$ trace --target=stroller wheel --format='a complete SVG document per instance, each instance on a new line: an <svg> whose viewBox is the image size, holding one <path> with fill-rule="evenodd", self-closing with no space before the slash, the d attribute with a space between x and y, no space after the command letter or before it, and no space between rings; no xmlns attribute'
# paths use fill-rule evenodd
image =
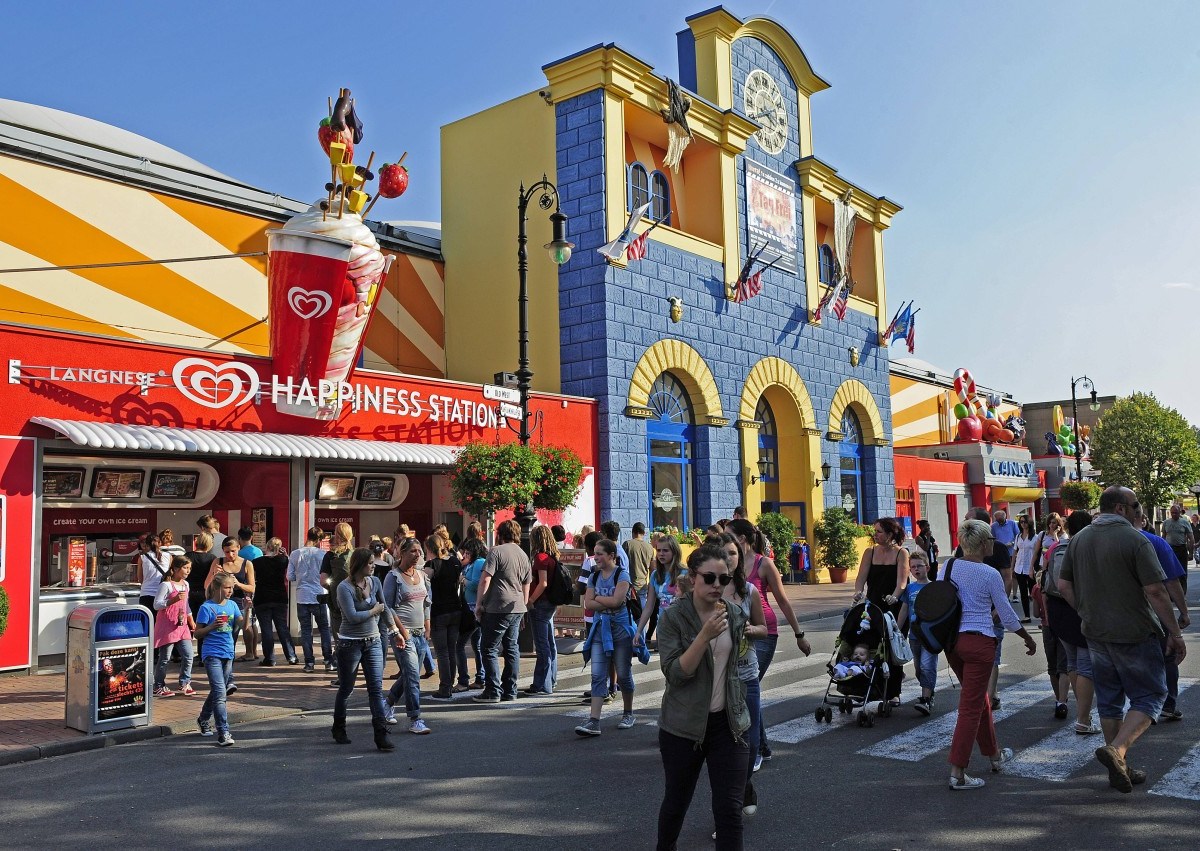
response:
<svg viewBox="0 0 1200 851"><path fill-rule="evenodd" d="M857 716L857 723L859 727L866 727L869 718L868 713L864 710L860 710Z"/></svg>
<svg viewBox="0 0 1200 851"><path fill-rule="evenodd" d="M833 715L831 707L826 707L824 714L824 719L826 723L831 723Z"/></svg>
<svg viewBox="0 0 1200 851"><path fill-rule="evenodd" d="M874 719L873 715L868 714L866 726L869 728L873 728L875 726Z"/></svg>
<svg viewBox="0 0 1200 851"><path fill-rule="evenodd" d="M822 721L825 711L825 707L817 707L815 711L815 720L818 724Z"/></svg>

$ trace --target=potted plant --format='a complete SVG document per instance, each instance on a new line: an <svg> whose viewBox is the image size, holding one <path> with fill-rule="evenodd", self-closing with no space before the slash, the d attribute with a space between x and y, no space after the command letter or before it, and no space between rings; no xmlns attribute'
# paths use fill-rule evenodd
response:
<svg viewBox="0 0 1200 851"><path fill-rule="evenodd" d="M1061 484L1060 493L1064 507L1070 510L1089 510L1098 507L1101 492L1101 488L1093 481L1068 481Z"/></svg>
<svg viewBox="0 0 1200 851"><path fill-rule="evenodd" d="M850 569L855 566L859 558L855 542L863 533L863 528L859 526L845 509L838 507L827 507L821 520L814 525L813 533L819 564L829 570L831 583L845 583Z"/></svg>
<svg viewBox="0 0 1200 851"><path fill-rule="evenodd" d="M768 512L758 516L756 524L761 532L770 542L774 552L776 565L780 570L781 576L786 577L791 574L789 557L796 535L796 526L790 518L778 512Z"/></svg>

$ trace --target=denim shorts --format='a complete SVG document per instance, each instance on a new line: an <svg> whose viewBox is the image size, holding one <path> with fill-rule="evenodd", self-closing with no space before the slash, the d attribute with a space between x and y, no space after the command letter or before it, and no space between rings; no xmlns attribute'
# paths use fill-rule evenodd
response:
<svg viewBox="0 0 1200 851"><path fill-rule="evenodd" d="M1132 709L1148 715L1152 720L1157 718L1167 697L1165 661L1158 637L1151 636L1135 644L1111 643L1089 640L1097 709L1101 718L1123 718L1126 697Z"/></svg>
<svg viewBox="0 0 1200 851"><path fill-rule="evenodd" d="M1067 660L1067 671L1090 680L1094 679L1094 674L1090 650L1086 647L1077 647L1060 639L1059 644Z"/></svg>

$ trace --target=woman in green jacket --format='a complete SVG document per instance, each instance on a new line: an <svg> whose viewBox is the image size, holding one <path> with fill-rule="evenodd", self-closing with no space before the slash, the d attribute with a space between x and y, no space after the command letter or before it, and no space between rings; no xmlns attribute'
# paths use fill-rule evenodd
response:
<svg viewBox="0 0 1200 851"><path fill-rule="evenodd" d="M659 723L659 744L665 772L665 794L659 811L657 850L674 851L702 765L707 762L716 824L716 848L720 851L740 851L743 846L742 806L749 752L744 735L750 724L745 698L745 687L737 675L736 650L742 639L747 620L740 607L723 600L722 594L732 577L721 549L707 544L696 549L688 558L688 569L694 583L691 593L681 597L663 614L658 627L660 661L666 684Z"/></svg>

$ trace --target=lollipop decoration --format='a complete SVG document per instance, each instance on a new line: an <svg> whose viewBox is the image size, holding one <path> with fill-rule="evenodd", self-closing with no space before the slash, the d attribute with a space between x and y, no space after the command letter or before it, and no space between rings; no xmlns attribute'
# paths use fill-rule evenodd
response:
<svg viewBox="0 0 1200 851"><path fill-rule="evenodd" d="M958 401L952 408L957 421L957 440L971 442L982 440L997 443L1015 443L1024 435L1024 422L1012 414L1002 423L998 410L1003 399L1000 394L993 392L985 394L980 393L973 377L967 368L955 370L953 387Z"/></svg>

